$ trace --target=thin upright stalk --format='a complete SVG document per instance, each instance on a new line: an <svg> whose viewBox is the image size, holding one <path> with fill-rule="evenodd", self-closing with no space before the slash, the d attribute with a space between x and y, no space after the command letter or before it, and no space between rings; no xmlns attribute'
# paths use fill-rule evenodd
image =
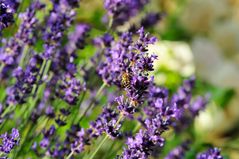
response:
<svg viewBox="0 0 239 159"><path fill-rule="evenodd" d="M22 52L21 58L19 64L19 66L23 68L24 66L25 58L27 55L29 47L27 44L23 49L23 54Z"/></svg>
<svg viewBox="0 0 239 159"><path fill-rule="evenodd" d="M100 143L96 149L93 153L89 158L89 159L93 159L98 151L103 145L108 138L110 136L106 135Z"/></svg>
<svg viewBox="0 0 239 159"><path fill-rule="evenodd" d="M1 63L0 68L0 74L5 66L5 64L3 63Z"/></svg>
<svg viewBox="0 0 239 159"><path fill-rule="evenodd" d="M79 122L82 121L83 117L84 118L88 111L90 111L94 106L95 101L93 99L90 103L80 116L79 121ZM95 96L96 99L97 97L97 95L98 97L106 86L106 83L103 83L100 88L97 92Z"/></svg>
<svg viewBox="0 0 239 159"><path fill-rule="evenodd" d="M38 77L38 82L34 91L33 96L35 98L38 91L40 80L42 80L43 75L46 74L47 74L48 70L50 66L51 62L50 60L44 60L42 65L42 69L40 70L39 79ZM46 69L47 67L47 71Z"/></svg>
<svg viewBox="0 0 239 159"><path fill-rule="evenodd" d="M79 110L78 109L77 114L76 112L73 118L72 123L76 123L78 121L76 120L79 113L79 111L82 103L85 97L86 93L86 91L84 91L79 102L78 106L77 107Z"/></svg>

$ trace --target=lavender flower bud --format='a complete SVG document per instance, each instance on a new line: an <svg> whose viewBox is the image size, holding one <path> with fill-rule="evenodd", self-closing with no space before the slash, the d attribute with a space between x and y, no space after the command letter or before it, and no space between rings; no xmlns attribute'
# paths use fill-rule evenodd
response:
<svg viewBox="0 0 239 159"><path fill-rule="evenodd" d="M204 110L208 102L208 98L206 97L198 97L191 105L189 109L190 111L193 116L197 116L201 110Z"/></svg>
<svg viewBox="0 0 239 159"><path fill-rule="evenodd" d="M107 11L108 15L108 18L112 18L113 20L113 25L114 27L120 25L124 24L127 21L132 17L136 15L148 2L148 0L105 0L104 2L104 6Z"/></svg>
<svg viewBox="0 0 239 159"><path fill-rule="evenodd" d="M2 140L1 144L0 145L0 152L3 152L8 154L8 152L9 154L11 150L19 143L20 137L19 133L17 129L13 128L11 133L10 135L7 133L1 135L0 137Z"/></svg>
<svg viewBox="0 0 239 159"><path fill-rule="evenodd" d="M14 86L8 88L7 93L7 102L6 100L7 105L15 105L19 103L25 103L26 98L30 96L34 85L35 84L37 83L37 77L40 70L40 67L43 61L41 57L42 56L40 56L36 54L30 60L28 65L27 65L25 70L21 70L23 69L19 67L16 69L15 70L13 74L16 78L17 80Z"/></svg>
<svg viewBox="0 0 239 159"><path fill-rule="evenodd" d="M84 85L82 85L78 79L77 79L72 75L68 73L66 73L59 82L59 87L56 91L58 96L60 97L68 103L73 105L76 104L78 98L81 92L86 89L85 88Z"/></svg>
<svg viewBox="0 0 239 159"><path fill-rule="evenodd" d="M135 106L132 106L134 105L127 100L129 99L124 99L124 96L119 96L121 97L118 97L115 99L118 104L118 107L117 107L120 112L124 115L128 117L132 118L133 113L134 115L135 110Z"/></svg>
<svg viewBox="0 0 239 159"><path fill-rule="evenodd" d="M140 130L139 133L136 134L135 137L132 137L128 138L127 143L127 148L125 148L121 157L119 158L124 159L132 159L134 158L147 159L152 151L152 149L156 146L162 147L164 144L164 139L161 137L157 135L153 135L152 137L150 133L149 135L147 130Z"/></svg>
<svg viewBox="0 0 239 159"><path fill-rule="evenodd" d="M43 133L44 137L41 141L40 144L40 146L44 149L48 147L50 143L50 139L54 136L56 130L55 126L52 125L48 130L44 129L42 133Z"/></svg>
<svg viewBox="0 0 239 159"><path fill-rule="evenodd" d="M0 35L2 31L2 30L7 27L11 25L14 21L14 17L13 16L15 12L14 4L11 5L11 2L9 5L9 1L2 0L4 1L0 1Z"/></svg>
<svg viewBox="0 0 239 159"><path fill-rule="evenodd" d="M114 111L110 109L105 107L103 110L103 111L99 117L93 122L90 123L90 128L86 131L88 131L90 137L94 137L96 138L101 135L105 132L112 138L114 138L119 137L120 133L118 131L121 125L119 123L116 127L116 123L118 119L118 114Z"/></svg>
<svg viewBox="0 0 239 159"><path fill-rule="evenodd" d="M220 151L218 148L211 148L209 149L205 152L201 153L197 155L197 159L223 159L223 156L221 156Z"/></svg>

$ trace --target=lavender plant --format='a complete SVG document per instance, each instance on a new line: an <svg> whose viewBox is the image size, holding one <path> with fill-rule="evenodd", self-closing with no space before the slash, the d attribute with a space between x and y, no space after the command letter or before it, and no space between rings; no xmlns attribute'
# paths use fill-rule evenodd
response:
<svg viewBox="0 0 239 159"><path fill-rule="evenodd" d="M160 58L148 49L148 45L154 45L158 38L147 33L146 28L151 27L162 18L161 14L154 12L148 14L144 13L144 7L150 2L146 0L102 0L102 6L107 14L103 18L107 19L108 25L101 30L86 21L81 22L77 17L80 12L80 2L76 0L61 0L41 1L35 0L30 3L23 13L17 13L18 4L23 6L23 1L3 0L0 4L0 33L9 27L19 18L16 25L17 31L11 33L10 37L1 37L0 59L1 63L0 76L1 87L0 122L0 158L64 158L68 159L79 158L112 158L107 154L103 157L102 150L106 142L119 145L118 149L112 151L114 158L129 159L145 159L158 155L167 159L184 158L195 141L192 134L188 133L194 119L207 105L209 98L203 95L195 97L193 92L196 80L194 76L187 78L174 94L172 89L157 85L154 80L153 74L155 62L160 62ZM165 146L168 140L166 135L171 130L178 138L185 139L183 134L188 134L188 139L170 152L165 151ZM127 32L121 32L116 28L128 22L132 18L140 13L145 14L137 26L141 27L130 27ZM219 149L215 148L197 155L198 159L222 158ZM127 126L134 127L128 131ZM11 134L6 133L11 129ZM83 54L89 54L85 58ZM92 33L98 32L97 36Z"/></svg>

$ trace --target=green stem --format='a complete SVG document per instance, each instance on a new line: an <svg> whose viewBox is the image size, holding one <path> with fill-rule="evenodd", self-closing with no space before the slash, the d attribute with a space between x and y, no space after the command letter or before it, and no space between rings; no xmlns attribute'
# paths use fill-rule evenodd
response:
<svg viewBox="0 0 239 159"><path fill-rule="evenodd" d="M138 131L141 125L138 121L132 132L135 133Z"/></svg>
<svg viewBox="0 0 239 159"><path fill-rule="evenodd" d="M50 67L51 63L51 61L49 60L44 60L42 65L42 69L40 70L40 74L38 80L38 82L34 91L33 96L34 97L36 97L36 95L38 91L40 80L42 79L43 75L47 74L48 71Z"/></svg>
<svg viewBox="0 0 239 159"><path fill-rule="evenodd" d="M120 142L122 143L118 143L116 148L113 150L112 151L113 145L115 147L113 144L107 152L110 152L107 154L106 155L104 158L109 158L115 154L117 154L117 153L119 150L120 148L121 150L124 144L124 142ZM112 142L115 143L117 142Z"/></svg>
<svg viewBox="0 0 239 159"><path fill-rule="evenodd" d="M69 159L73 156L74 152L75 151L71 151L71 153L65 158L68 159Z"/></svg>
<svg viewBox="0 0 239 159"><path fill-rule="evenodd" d="M5 65L4 63L1 63L0 67L0 71L1 73Z"/></svg>
<svg viewBox="0 0 239 159"><path fill-rule="evenodd" d="M19 66L23 68L25 60L25 58L28 52L28 47L29 49L28 45L26 45L23 50L23 51L20 61Z"/></svg>
<svg viewBox="0 0 239 159"><path fill-rule="evenodd" d="M119 116L119 117L114 127L115 129L116 127L123 119L124 116L121 112Z"/></svg>
<svg viewBox="0 0 239 159"><path fill-rule="evenodd" d="M85 97L86 93L85 90L82 95L78 105L80 106L76 107L79 109L77 112L77 114L76 112L73 118L72 123L76 123L78 121L76 120L79 113L80 109L82 103Z"/></svg>
<svg viewBox="0 0 239 159"><path fill-rule="evenodd" d="M79 122L81 122L84 117L87 113L87 112L93 108L95 102L94 101L93 99L84 111L80 116L79 118ZM102 92L106 85L106 83L103 83L99 90L97 92L95 97L99 96L101 92Z"/></svg>
<svg viewBox="0 0 239 159"><path fill-rule="evenodd" d="M13 105L9 105L4 111L1 115L1 118L4 118L6 114L13 110L14 106Z"/></svg>
<svg viewBox="0 0 239 159"><path fill-rule="evenodd" d="M106 152L112 152L112 148L114 147L117 142L112 142L111 145L109 145ZM104 153L106 154L102 157L104 158L108 158L109 157L111 153Z"/></svg>
<svg viewBox="0 0 239 159"><path fill-rule="evenodd" d="M38 89L38 83L37 85L33 91L34 92L34 96L29 99L30 106L28 107L28 111L24 111L22 116L23 116L24 120L25 119L23 123L22 123L20 127L20 131L23 131L24 127L26 129L25 127L27 123L29 120L30 116L32 112L32 111L36 105L38 100L40 97L39 93L37 92L40 92L45 88L41 87L39 91ZM48 73L51 63L51 61L49 60L44 60L44 61L41 67L38 79L37 81L39 82L42 78L42 77ZM27 140L23 140L22 145L24 145L25 143L23 142ZM36 125L34 125L31 129L35 128Z"/></svg>
<svg viewBox="0 0 239 159"><path fill-rule="evenodd" d="M92 100L88 106L80 116L79 118L79 122L81 122L83 118L87 113L88 111L92 109L94 105L94 101L93 102ZM106 33L110 32L110 31L112 27L113 21L113 17L111 16L109 20L108 28L106 32ZM100 94L106 85L105 81L103 84L97 92L96 95L96 97ZM104 49L102 49L102 54L104 51Z"/></svg>
<svg viewBox="0 0 239 159"><path fill-rule="evenodd" d="M30 123L27 128L26 128L22 134L21 139L20 146L19 144L18 149L16 149L13 155L13 159L16 158L17 158L18 154L22 152L22 149L26 147L24 146L23 148L23 145L24 145L26 140L28 137L29 133L32 129L34 126L32 123Z"/></svg>
<svg viewBox="0 0 239 159"><path fill-rule="evenodd" d="M14 105L9 105L0 116L0 118L4 118L6 114L7 115L10 111L11 113L14 109L15 108ZM6 122L3 122L0 126L0 131L2 129Z"/></svg>
<svg viewBox="0 0 239 159"><path fill-rule="evenodd" d="M93 153L89 158L89 159L93 159L94 157L98 151L108 138L108 135L106 135L102 141L100 143L96 149Z"/></svg>
<svg viewBox="0 0 239 159"><path fill-rule="evenodd" d="M109 19L108 28L107 29L107 33L109 33L112 27L113 23L113 16L110 16Z"/></svg>

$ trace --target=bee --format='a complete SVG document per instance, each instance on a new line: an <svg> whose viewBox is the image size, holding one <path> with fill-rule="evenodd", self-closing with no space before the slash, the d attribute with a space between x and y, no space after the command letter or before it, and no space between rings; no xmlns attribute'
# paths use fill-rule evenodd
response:
<svg viewBox="0 0 239 159"><path fill-rule="evenodd" d="M124 72L121 77L121 84L123 88L130 88L130 80L131 76L128 72Z"/></svg>
<svg viewBox="0 0 239 159"><path fill-rule="evenodd" d="M131 100L131 105L135 107L139 106L138 105L138 101L134 100Z"/></svg>

